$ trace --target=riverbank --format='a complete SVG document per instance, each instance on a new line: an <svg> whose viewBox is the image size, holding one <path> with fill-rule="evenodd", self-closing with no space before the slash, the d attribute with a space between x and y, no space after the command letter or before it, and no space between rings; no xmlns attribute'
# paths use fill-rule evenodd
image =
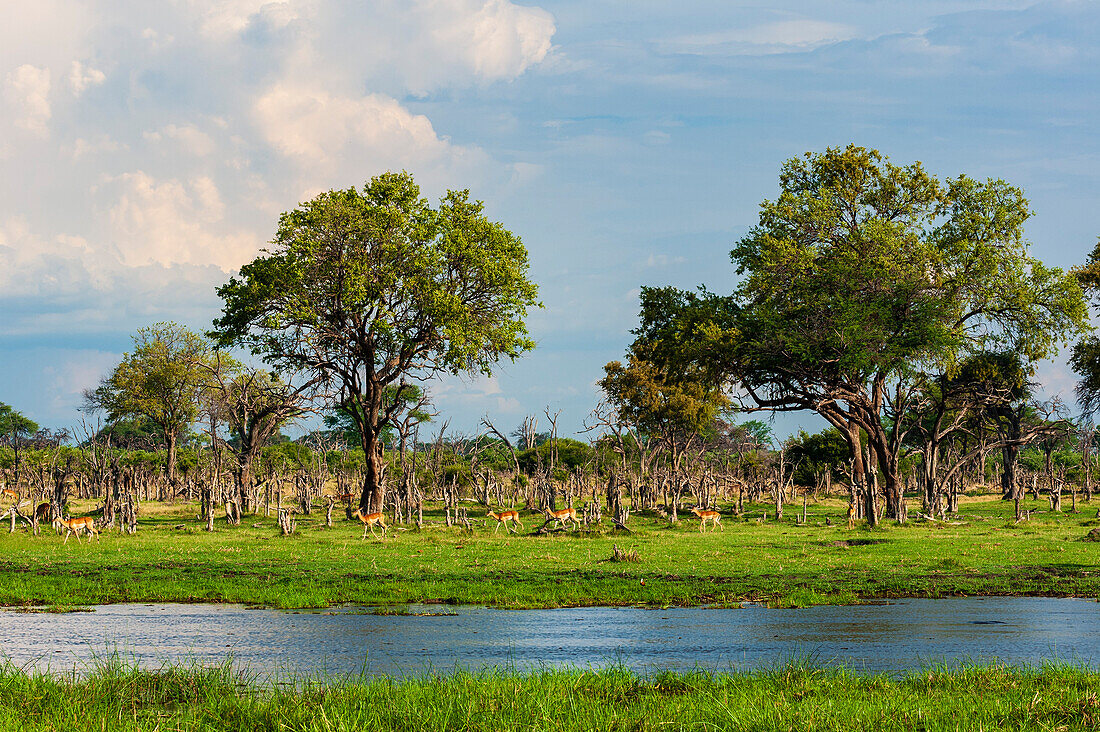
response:
<svg viewBox="0 0 1100 732"><path fill-rule="evenodd" d="M193 505L144 505L136 536L107 532L98 541L65 543L47 528L38 537L21 530L0 534L0 604L11 606L76 606L123 602L224 602L285 608L422 603L449 603L524 608L600 605L731 605L753 600L779 607L853 603L865 598L1025 595L1094 597L1100 594L1100 544L1083 539L1099 523L1088 504L1081 504L1082 514L1042 512L1046 505L1028 500L1031 520L1014 524L1011 505L986 497L965 498L958 518L947 522L913 521L903 527L889 522L874 530L846 528L842 500L809 504L806 524L796 524L791 506L783 522L757 520L770 506L748 506L745 520L726 515L723 530L701 534L693 517L672 525L658 516L633 515L630 535L608 530L512 535L474 518L472 531L445 525L433 514L424 530L391 528L389 538L361 540L362 526L337 515L334 527L325 527L323 511L298 520L298 534L280 537L274 517L248 516L238 528L219 523L213 533L204 532ZM542 522L538 516L525 517L527 532Z"/></svg>
<svg viewBox="0 0 1100 732"><path fill-rule="evenodd" d="M659 673L641 676L621 669L548 671L524 674L500 670L410 679L288 679L283 685L263 686L225 666L210 669L175 667L143 672L112 661L85 677L58 678L29 674L9 666L0 670L0 730L431 730L589 730L593 729L862 730L1095 729L1100 720L1100 674L1064 664L1035 667L968 666L930 668L900 677L856 674L794 662L763 672L725 674Z"/></svg>

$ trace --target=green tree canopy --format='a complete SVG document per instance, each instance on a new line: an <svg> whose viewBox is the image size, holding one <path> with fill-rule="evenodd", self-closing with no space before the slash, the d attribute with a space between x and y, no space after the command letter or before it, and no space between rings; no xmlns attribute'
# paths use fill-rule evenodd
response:
<svg viewBox="0 0 1100 732"><path fill-rule="evenodd" d="M687 351L713 359L708 368L726 377L731 386L746 393L751 407L777 410L814 409L846 435L853 452L858 453L859 431L864 431L884 477L888 515L895 513L900 498L899 463L902 438L901 419L931 375L951 372L965 356L983 351L1013 351L1028 361L1045 357L1085 328L1086 307L1076 279L1027 255L1022 226L1030 214L1022 191L1000 180L977 181L964 175L939 181L918 163L896 166L876 151L849 145L789 160L781 169L779 198L761 203L758 223L735 247L730 255L742 279L730 299L702 293L690 312L715 310L721 317L695 319L683 342L697 341ZM864 474L860 456L853 454L857 475Z"/></svg>
<svg viewBox="0 0 1100 732"><path fill-rule="evenodd" d="M7 441L29 438L38 431L39 425L9 405L0 402L0 440Z"/></svg>
<svg viewBox="0 0 1100 732"><path fill-rule="evenodd" d="M210 346L203 337L176 323L164 322L138 330L133 338L134 346L97 389L85 391L85 409L105 411L110 422L122 419L142 418L153 424L164 437L167 449L167 475L174 480L176 472L176 455L179 439L198 416L199 399L206 377Z"/></svg>
<svg viewBox="0 0 1100 732"><path fill-rule="evenodd" d="M501 358L514 358L534 347L523 322L528 308L536 304L537 287L527 279L528 254L518 237L485 216L482 203L470 200L469 191L449 191L434 208L423 198L411 175L403 173L382 173L360 189L328 191L282 215L270 251L243 267L239 276L218 290L226 305L214 333L221 343L246 345L283 371L308 373L329 389L330 404L347 406L359 430L367 461L361 503L364 508L381 508L383 469L381 432L393 419L411 385L405 377L423 378L439 372L489 372ZM385 395L387 386L395 386L396 396L387 406Z"/></svg>

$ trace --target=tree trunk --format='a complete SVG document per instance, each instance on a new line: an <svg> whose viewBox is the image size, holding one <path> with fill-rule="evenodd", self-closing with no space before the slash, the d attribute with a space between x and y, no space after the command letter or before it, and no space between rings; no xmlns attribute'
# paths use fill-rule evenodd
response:
<svg viewBox="0 0 1100 732"><path fill-rule="evenodd" d="M167 450L167 457L166 474L170 484L174 487L176 475L177 449L178 436L176 432L172 431L166 432Z"/></svg>
<svg viewBox="0 0 1100 732"><path fill-rule="evenodd" d="M1013 420L1008 426L1006 436L1010 444L1006 444L1002 450L1003 459L1002 474L1002 500L1015 500L1024 496L1017 476L1017 460L1020 447L1016 442L1020 438L1021 428L1017 420Z"/></svg>
<svg viewBox="0 0 1100 732"><path fill-rule="evenodd" d="M362 511L367 514L380 512L383 510L385 465L382 442L375 435L368 438L365 434L363 440L364 453L366 457L362 491L359 506Z"/></svg>
<svg viewBox="0 0 1100 732"><path fill-rule="evenodd" d="M248 513L254 510L251 500L252 492L255 480L252 469L253 455L243 449L237 456L238 462L236 477L237 498L242 513Z"/></svg>
<svg viewBox="0 0 1100 732"><path fill-rule="evenodd" d="M877 518L875 514L873 492L867 482L866 466L861 441L861 428L853 421L849 421L847 427L842 430L850 451L851 461L851 472L852 490L858 495L863 495L863 507L865 517L873 528L877 523Z"/></svg>

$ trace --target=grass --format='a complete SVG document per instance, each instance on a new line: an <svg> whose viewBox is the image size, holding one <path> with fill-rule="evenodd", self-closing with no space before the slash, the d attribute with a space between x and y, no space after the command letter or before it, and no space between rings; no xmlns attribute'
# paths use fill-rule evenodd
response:
<svg viewBox="0 0 1100 732"><path fill-rule="evenodd" d="M597 671L547 670L524 674L503 670L401 679L296 679L264 687L224 665L214 668L165 667L155 671L143 671L115 662L106 663L85 677L55 678L0 666L0 730L433 730L720 730L1086 730L1100 726L1100 674L1075 666L1012 667L967 665L931 668L898 677L853 674L842 669L824 669L795 661L767 671L722 674L662 672L641 676L620 668Z"/></svg>
<svg viewBox="0 0 1100 732"><path fill-rule="evenodd" d="M47 527L40 536L0 531L0 605L66 608L117 602L229 602L284 608L322 607L342 604L401 605L408 603L474 604L512 608L600 605L731 605L748 600L790 607L827 603L852 603L862 598L991 594L1002 595L1097 596L1100 592L1100 544L1082 540L1096 513L1091 503L1079 503L1082 513L1051 513L1044 502L1025 501L1033 519L1015 525L1010 504L982 496L964 498L959 518L946 523L915 521L903 527L887 521L878 529L847 529L843 501L836 499L810 505L807 525L795 524L793 506L783 522L756 520L769 506L746 506L747 520L725 516L725 531L700 532L694 516L673 526L658 517L631 517L629 537L604 529L545 535L497 533L475 520L473 532L445 527L438 513L427 513L425 530L390 529L390 538L361 540L362 525L340 518L332 528L323 527L323 512L298 520L299 535L280 537L274 517L246 516L241 526L228 528L222 520L212 534L204 531L194 505L143 504L136 536L105 532L100 541L64 544ZM616 543L638 561L611 561ZM73 516L92 507L76 504Z"/></svg>

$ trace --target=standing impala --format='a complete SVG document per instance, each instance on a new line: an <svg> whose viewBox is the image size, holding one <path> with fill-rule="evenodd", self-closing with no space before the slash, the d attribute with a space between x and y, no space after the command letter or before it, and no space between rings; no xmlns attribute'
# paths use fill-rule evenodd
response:
<svg viewBox="0 0 1100 732"><path fill-rule="evenodd" d="M724 531L724 527L720 524L720 515L718 511L706 509L692 508L690 511L701 519L700 531L705 531L705 527L708 520L712 522L712 528L716 525Z"/></svg>
<svg viewBox="0 0 1100 732"><path fill-rule="evenodd" d="M514 510L508 510L497 513L493 512L489 507L487 516L496 520L497 524L494 530L494 534L498 531L502 524L514 533L519 533L513 528L508 525L510 521L521 529L523 529L523 525L520 521L518 512Z"/></svg>
<svg viewBox="0 0 1100 732"><path fill-rule="evenodd" d="M575 508L570 507L556 511L552 511L548 508L544 508L544 513L549 517L547 522L556 520L564 527L566 521L571 521L579 529L580 523L577 519Z"/></svg>
<svg viewBox="0 0 1100 732"><path fill-rule="evenodd" d="M99 533L95 526L95 522L93 517L80 517L67 519L57 518L54 523L55 529L59 530L63 528L66 530L65 537L63 544L67 543L70 534L75 534L79 543L81 542L80 535L82 531L86 531L90 535L94 535L97 541L99 540Z"/></svg>
<svg viewBox="0 0 1100 732"><path fill-rule="evenodd" d="M383 531L382 538L386 538L387 528L384 513L380 512L368 514L363 514L360 507L351 515L359 519L364 525L364 533L362 538L365 540L368 529L372 536L377 536L374 532L374 524L379 525Z"/></svg>

